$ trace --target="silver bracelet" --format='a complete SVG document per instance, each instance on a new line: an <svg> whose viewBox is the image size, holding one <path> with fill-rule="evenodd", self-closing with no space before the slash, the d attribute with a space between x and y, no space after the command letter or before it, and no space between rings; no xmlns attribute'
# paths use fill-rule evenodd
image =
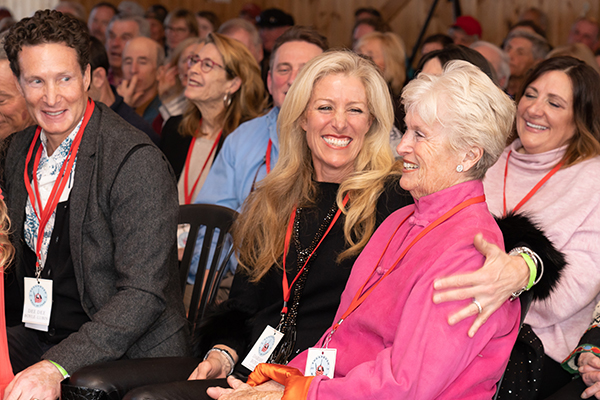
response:
<svg viewBox="0 0 600 400"><path fill-rule="evenodd" d="M207 352L203 360L207 360L208 357L211 352L218 352L224 355L230 365L230 370L227 374L227 376L231 375L233 373L234 369L235 363L231 354L225 349L214 347L207 351Z"/></svg>
<svg viewBox="0 0 600 400"><path fill-rule="evenodd" d="M534 263L536 267L536 278L532 285L532 287L536 285L541 279L543 275L544 271L544 267L542 259L534 252L530 249L526 247L516 247L509 252L508 255L512 256L514 255L527 254L531 259ZM512 293L510 300L512 301L519 297L524 291L529 290L526 285L518 291Z"/></svg>

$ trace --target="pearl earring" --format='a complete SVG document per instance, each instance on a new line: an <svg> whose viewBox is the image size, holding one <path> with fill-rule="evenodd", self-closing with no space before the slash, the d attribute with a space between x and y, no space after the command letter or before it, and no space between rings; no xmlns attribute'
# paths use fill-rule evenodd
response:
<svg viewBox="0 0 600 400"><path fill-rule="evenodd" d="M464 165L460 164L456 167L456 171L460 173L463 172L463 166Z"/></svg>

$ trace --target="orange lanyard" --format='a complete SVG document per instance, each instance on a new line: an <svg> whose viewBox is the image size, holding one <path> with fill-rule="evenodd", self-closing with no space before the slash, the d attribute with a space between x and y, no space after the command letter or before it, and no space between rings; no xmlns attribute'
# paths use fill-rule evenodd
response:
<svg viewBox="0 0 600 400"><path fill-rule="evenodd" d="M194 191L195 191L203 172L207 165L220 139L222 134L222 129L218 135L214 142L212 147L207 157L199 174L198 175L192 188L189 191L189 174L191 158L196 139L196 137L193 138L189 147L187 155L185 164L184 181L184 200L185 204L191 204Z"/></svg>
<svg viewBox="0 0 600 400"><path fill-rule="evenodd" d="M512 212L516 212L547 182L564 164L564 160L561 160L556 166L541 179L513 209ZM505 217L507 213L506 196L506 185L508 169L509 162L509 158L513 150L510 150L507 156L504 175L503 198L503 214Z"/></svg>
<svg viewBox="0 0 600 400"><path fill-rule="evenodd" d="M422 230L402 252L397 259L381 278L374 283L367 291L364 291L366 286L375 274L377 269L380 265L382 260L390 245L392 240L400 228L414 212L412 212L403 219L389 239L379 259L370 275L355 295L348 308L339 320L332 327L330 332L325 341L324 345L327 346L333 335L345 319L363 303L374 290L398 265L403 258L414 245L425 235L433 229L463 209L474 204L485 202L485 196L481 195L464 201L453 208L438 218Z"/></svg>
<svg viewBox="0 0 600 400"><path fill-rule="evenodd" d="M283 304L282 313L287 313L287 306L291 293L291 289L304 270L312 256L328 234L341 214L341 209L338 209L327 229L318 243L310 254L292 282L289 286L286 271L286 260L289 249L296 212L297 208L295 206L290 216L285 238L284 242L283 267L283 276L282 280L283 296L284 303ZM343 207L345 207L350 196L347 193L343 200Z"/></svg>
<svg viewBox="0 0 600 400"><path fill-rule="evenodd" d="M39 146L35 156L33 168L33 174L34 178L29 179L28 174L28 166L31 160L33 150L41 132L41 127L37 127L34 137L28 151L26 158L24 177L25 184L32 207L39 222L36 245L36 274L38 278L41 273L42 268L40 264L41 256L41 252L45 229L48 222L55 210L71 174L81 140L85 129L95 107L95 103L89 99L81 126L72 143L66 158L62 165L45 207L43 207L39 190L37 176L37 172L42 152L42 145ZM33 179L34 187L30 186ZM39 215L36 207L36 203L39 210Z"/></svg>

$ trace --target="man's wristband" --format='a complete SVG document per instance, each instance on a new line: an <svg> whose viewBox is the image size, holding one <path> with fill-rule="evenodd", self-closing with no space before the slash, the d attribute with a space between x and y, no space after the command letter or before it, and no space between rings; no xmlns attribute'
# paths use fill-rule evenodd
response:
<svg viewBox="0 0 600 400"><path fill-rule="evenodd" d="M204 358L205 361L208 358L209 354L213 352L218 352L224 356L227 360L230 365L230 369L226 376L228 376L232 374L234 370L235 364L235 363L231 354L226 349L214 347L207 352Z"/></svg>
<svg viewBox="0 0 600 400"><path fill-rule="evenodd" d="M54 365L59 371L62 375L64 380L70 377L69 373L60 365L57 363L51 360L46 360L48 361Z"/></svg>

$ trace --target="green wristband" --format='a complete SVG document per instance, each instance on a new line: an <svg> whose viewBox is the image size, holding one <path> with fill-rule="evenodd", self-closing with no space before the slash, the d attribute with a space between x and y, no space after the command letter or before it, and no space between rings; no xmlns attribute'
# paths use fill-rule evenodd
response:
<svg viewBox="0 0 600 400"><path fill-rule="evenodd" d="M534 262L528 254L524 253L519 253L525 261L528 266L530 271L530 275L529 279L528 284L525 289L526 290L530 290L533 286L536 278L537 272L537 268Z"/></svg>
<svg viewBox="0 0 600 400"><path fill-rule="evenodd" d="M60 365L57 363L51 360L47 360L51 363L57 368L62 375L63 377L63 379L69 378L70 376L66 370Z"/></svg>

